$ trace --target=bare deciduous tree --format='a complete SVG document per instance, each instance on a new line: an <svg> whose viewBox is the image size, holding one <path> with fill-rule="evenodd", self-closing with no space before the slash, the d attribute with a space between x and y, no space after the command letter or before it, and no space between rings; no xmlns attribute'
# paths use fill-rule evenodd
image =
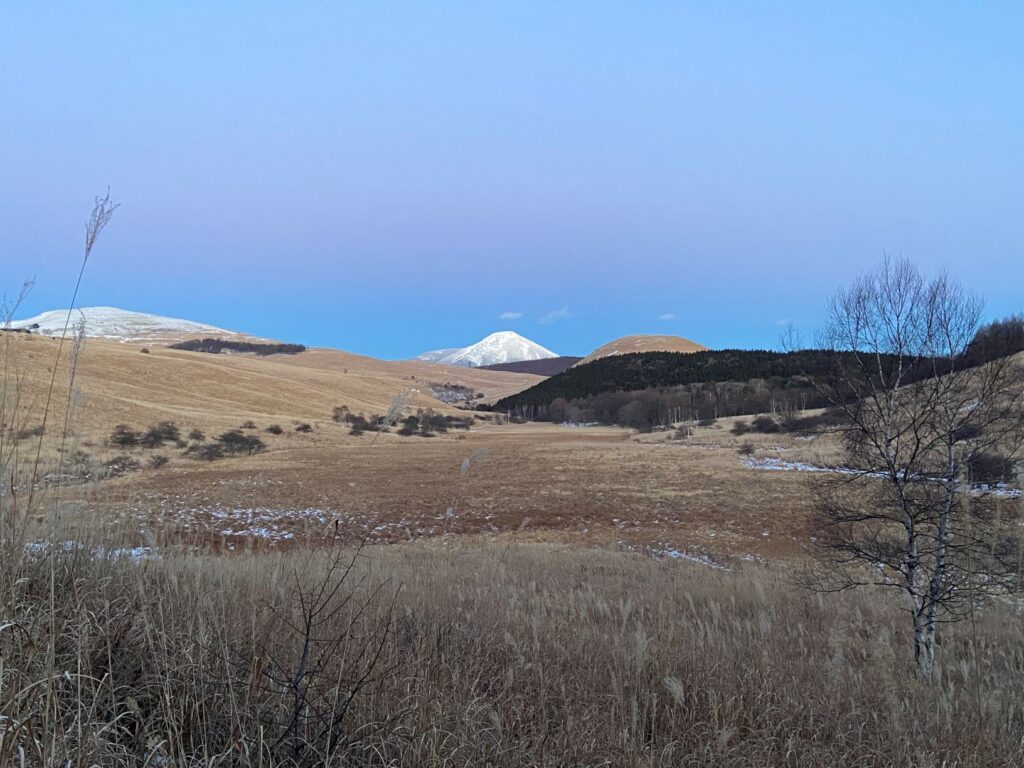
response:
<svg viewBox="0 0 1024 768"><path fill-rule="evenodd" d="M986 477L984 483L972 482L972 470L982 466L1012 466L1020 452L1024 430L1021 365L1011 357L976 366L963 353L976 334L981 303L944 275L928 280L909 261L886 258L879 268L833 298L820 344L833 353L830 371L821 386L845 418L840 430L844 455L843 466L821 485L817 504L818 542L824 561L815 583L819 588L835 590L870 584L898 589L905 595L912 620L916 667L922 677L932 677L938 626L970 616L978 605L1019 588L1021 567L1020 505L1003 477Z"/></svg>

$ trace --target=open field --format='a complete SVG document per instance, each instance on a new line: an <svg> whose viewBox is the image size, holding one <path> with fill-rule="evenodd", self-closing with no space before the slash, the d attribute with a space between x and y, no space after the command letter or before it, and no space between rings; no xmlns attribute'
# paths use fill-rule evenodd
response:
<svg viewBox="0 0 1024 768"><path fill-rule="evenodd" d="M805 478L794 473L762 472L743 466L727 419L680 442L670 432L639 436L618 428L571 428L546 424L497 424L478 419L469 430L426 438L390 434L351 436L347 427L329 419L333 406L346 405L355 412L382 413L399 390L419 387L406 413L421 407L466 416L429 395L429 382L463 383L490 397L530 384L538 377L418 363L387 363L327 349L269 358L185 352L102 341L87 340L79 359L66 454L78 454L84 466L99 467L121 455L137 461L141 469L97 482L70 479L62 493L62 503L84 511L75 518L96 525L129 525L142 540L187 541L230 546L283 544L333 525L349 540L402 541L448 534L476 534L727 557L800 554L807 542ZM180 446L125 449L109 445L110 430L118 423L140 430L161 419L174 421L185 437L194 428L210 435L251 422L246 432L266 442L266 452L208 462L185 456ZM9 335L11 357L20 376L17 430L25 431L38 422L56 343L49 339ZM807 446L790 437L760 436L761 455L806 454ZM51 467L59 444L62 411L41 439ZM66 372L58 371L55 403L67 398ZM16 445L28 457L40 438L29 436ZM164 467L148 468L153 456L168 460ZM281 435L265 432L273 424L282 426ZM311 425L309 433L294 430L302 422Z"/></svg>
<svg viewBox="0 0 1024 768"><path fill-rule="evenodd" d="M184 458L158 471L143 471L87 490L94 510L102 506L107 520L126 515L150 531L214 536L255 514L265 530L260 538L271 541L303 533L314 535L334 520L349 541L369 535L371 540L400 541L444 534L482 533L528 539L620 547L636 546L720 555L796 555L806 543L807 478L797 473L765 472L745 467L726 429L704 430L690 442L636 440L627 430L612 428L575 429L551 425L480 425L468 432L430 438L402 438L392 434L351 438L341 426L325 425L311 435L294 434L270 439L270 452L207 464ZM778 438L762 453L778 456ZM468 471L460 471L466 458L472 459ZM238 536L227 535L232 544L241 543Z"/></svg>

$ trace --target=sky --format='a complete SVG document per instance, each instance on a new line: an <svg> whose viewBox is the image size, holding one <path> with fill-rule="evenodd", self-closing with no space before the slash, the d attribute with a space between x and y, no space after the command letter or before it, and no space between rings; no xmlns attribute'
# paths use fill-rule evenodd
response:
<svg viewBox="0 0 1024 768"><path fill-rule="evenodd" d="M943 269L985 298L989 318L1024 311L1024 9L1019 3L600 3L567 3L117 2L4 4L0 35L0 293L15 294L25 278L36 282L19 316L68 305L79 263L83 228L95 194L108 189L121 206L93 253L78 300L82 306L106 305L191 319L272 338L392 358L472 343L492 331L512 329L562 354L583 354L618 335L672 333L715 347L776 347L787 323L812 333L828 296L888 253L914 259L927 273Z"/></svg>

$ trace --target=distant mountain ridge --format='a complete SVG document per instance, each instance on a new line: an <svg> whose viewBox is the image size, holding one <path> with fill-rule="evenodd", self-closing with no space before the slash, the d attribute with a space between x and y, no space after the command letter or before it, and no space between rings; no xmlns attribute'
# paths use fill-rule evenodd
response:
<svg viewBox="0 0 1024 768"><path fill-rule="evenodd" d="M512 331L501 331L489 335L480 341L467 347L442 349L424 353L413 359L420 361L467 367L481 367L493 365L558 358L556 353Z"/></svg>

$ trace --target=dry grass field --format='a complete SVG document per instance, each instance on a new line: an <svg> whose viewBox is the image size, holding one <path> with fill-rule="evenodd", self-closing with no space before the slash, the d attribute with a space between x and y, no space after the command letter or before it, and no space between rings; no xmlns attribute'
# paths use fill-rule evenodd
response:
<svg viewBox="0 0 1024 768"><path fill-rule="evenodd" d="M86 510L76 518L98 525L130 525L142 540L193 541L229 546L283 545L334 524L347 540L402 541L448 534L479 534L726 557L799 554L807 540L805 478L796 473L764 472L744 467L727 419L682 441L668 433L640 436L619 428L572 428L543 424L494 424L481 416L468 431L455 430L430 438L366 434L358 438L329 417L334 406L346 405L354 412L383 413L397 392L418 388L405 413L421 408L467 416L430 395L429 383L458 383L494 398L536 381L534 376L405 362L391 363L328 350L262 358L246 355L216 355L172 350L89 339L80 352L66 453L76 452L95 468L122 454L138 462L140 469L96 482L68 482L62 501ZM266 452L208 462L186 456L180 446L120 448L109 444L110 431L119 423L140 431L159 420L172 420L186 437L195 428L208 435L250 424L244 431L266 442ZM39 420L57 342L50 339L8 334L8 354L20 378L17 431L28 432ZM19 449L31 452L40 438L52 465L61 436L52 416L47 436L23 438ZM763 455L802 449L792 438L760 437ZM68 397L66 372L58 370L56 403ZM154 455L167 462L158 468L148 466ZM271 424L283 428L279 435L265 431ZM295 431L299 424L310 424L311 432Z"/></svg>
<svg viewBox="0 0 1024 768"><path fill-rule="evenodd" d="M74 390L67 390L67 355L60 365L48 429L41 437L30 431L41 415L55 350L53 340L7 336L3 455L8 466L29 466L37 448L51 474L59 446L97 467L122 454L139 467L118 476L44 479L27 505L24 484L0 500L0 766L439 766L1014 766L1024 759L1019 689L1024 683L1021 622L1009 603L947 633L934 685L915 677L900 605L877 591L824 596L796 587L808 547L811 472L779 471L772 462L823 464L837 456L827 438L731 433L732 419L687 434L475 421L470 428L428 438L391 433L354 435L329 417L334 406L381 413L404 388L419 388L406 412L422 407L466 416L428 395L424 383L463 383L492 398L533 381L522 375L379 361L320 349L292 357L216 356L88 340L79 357ZM210 434L234 428L263 439L266 451L212 461L192 459L180 446L118 448L108 443L115 423L141 430L162 419Z"/></svg>

